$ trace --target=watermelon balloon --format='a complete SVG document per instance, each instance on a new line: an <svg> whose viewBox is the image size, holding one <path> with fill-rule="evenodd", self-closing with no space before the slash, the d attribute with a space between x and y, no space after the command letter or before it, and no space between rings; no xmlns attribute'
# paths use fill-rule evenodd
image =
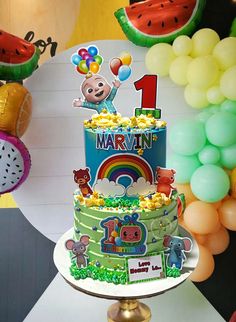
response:
<svg viewBox="0 0 236 322"><path fill-rule="evenodd" d="M178 35L189 35L193 33L201 18L205 4L205 0L147 0L129 6L124 8L121 8L114 13L127 38L135 44L141 46L150 47L157 43L164 42L171 43Z"/></svg>
<svg viewBox="0 0 236 322"><path fill-rule="evenodd" d="M14 190L25 181L28 176L31 164L30 155L27 149L20 139L14 136L8 134L4 132L0 131L0 194L4 194L4 193L13 191Z"/></svg>
<svg viewBox="0 0 236 322"><path fill-rule="evenodd" d="M3 80L19 81L24 79L30 76L37 67L40 55L40 51L35 45L2 30L0 30L0 79Z"/></svg>

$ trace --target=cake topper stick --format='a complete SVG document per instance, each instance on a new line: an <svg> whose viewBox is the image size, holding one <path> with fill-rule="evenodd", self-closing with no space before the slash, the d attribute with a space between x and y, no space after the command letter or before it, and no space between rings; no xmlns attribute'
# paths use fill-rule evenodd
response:
<svg viewBox="0 0 236 322"><path fill-rule="evenodd" d="M135 116L138 116L142 114L151 114L154 118L159 119L161 116L161 110L156 108L157 89L158 77L157 75L144 75L143 77L135 82L134 81L134 85L137 91L142 90L141 108L135 108Z"/></svg>

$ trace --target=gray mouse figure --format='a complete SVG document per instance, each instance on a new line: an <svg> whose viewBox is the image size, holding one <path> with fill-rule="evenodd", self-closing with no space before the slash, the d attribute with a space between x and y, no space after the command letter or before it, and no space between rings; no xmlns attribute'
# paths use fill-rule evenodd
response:
<svg viewBox="0 0 236 322"><path fill-rule="evenodd" d="M169 249L164 252L169 255L167 255L167 265L171 268L174 266L179 269L181 270L183 264L186 259L185 252L190 252L192 248L192 240L186 237L183 238L176 236L165 235L164 238L163 245Z"/></svg>
<svg viewBox="0 0 236 322"><path fill-rule="evenodd" d="M65 244L66 249L72 251L74 255L72 258L72 259L76 258L77 260L77 264L78 268L81 268L81 266L85 267L87 266L87 262L86 257L89 257L85 254L86 250L86 246L90 243L89 242L90 237L86 235L82 235L79 241L75 241L72 239L67 240Z"/></svg>

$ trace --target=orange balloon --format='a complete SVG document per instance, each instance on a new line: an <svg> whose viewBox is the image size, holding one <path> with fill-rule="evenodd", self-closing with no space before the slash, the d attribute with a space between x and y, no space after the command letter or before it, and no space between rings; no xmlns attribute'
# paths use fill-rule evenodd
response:
<svg viewBox="0 0 236 322"><path fill-rule="evenodd" d="M199 249L199 256L198 263L195 269L191 275L188 277L194 282L201 282L205 280L211 276L214 270L215 265L213 256L207 248L201 245L198 245Z"/></svg>
<svg viewBox="0 0 236 322"><path fill-rule="evenodd" d="M206 237L209 235L194 234L194 238L195 238L198 244L204 245L206 241Z"/></svg>
<svg viewBox="0 0 236 322"><path fill-rule="evenodd" d="M96 74L99 70L99 64L96 62L92 62L89 67L89 69L92 73Z"/></svg>
<svg viewBox="0 0 236 322"><path fill-rule="evenodd" d="M176 187L179 193L183 193L185 195L186 205L187 205L194 201L198 200L192 192L190 185L191 184L179 184L175 183L175 187Z"/></svg>
<svg viewBox="0 0 236 322"><path fill-rule="evenodd" d="M210 204L216 209L217 209L221 206L222 202L221 200L213 203Z"/></svg>
<svg viewBox="0 0 236 322"><path fill-rule="evenodd" d="M200 234L207 234L215 232L219 229L219 218L218 213L214 207L210 204L202 201L194 201L186 207L184 214L184 221L186 225L193 233Z"/></svg>
<svg viewBox="0 0 236 322"><path fill-rule="evenodd" d="M215 233L207 235L206 236L204 244L214 256L221 253L225 251L227 248L229 244L230 240L229 234L226 228L222 226L221 227L216 233Z"/></svg>
<svg viewBox="0 0 236 322"><path fill-rule="evenodd" d="M236 231L236 199L232 198L230 198L222 203L222 205L219 209L219 217L222 224L224 226L230 230Z"/></svg>

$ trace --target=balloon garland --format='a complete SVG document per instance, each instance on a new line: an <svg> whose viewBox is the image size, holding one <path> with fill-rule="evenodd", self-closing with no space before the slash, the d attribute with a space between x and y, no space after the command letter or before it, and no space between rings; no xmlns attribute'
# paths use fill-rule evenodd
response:
<svg viewBox="0 0 236 322"><path fill-rule="evenodd" d="M8 33L0 29L0 48L2 49L0 53L0 80L6 81L6 84L0 81L0 157L0 195L15 190L25 181L29 174L31 164L29 152L23 143L20 139L27 129L31 118L32 110L32 97L30 93L22 84L24 79L32 74L37 67L38 62L40 55L39 49L34 45L22 39Z"/></svg>

